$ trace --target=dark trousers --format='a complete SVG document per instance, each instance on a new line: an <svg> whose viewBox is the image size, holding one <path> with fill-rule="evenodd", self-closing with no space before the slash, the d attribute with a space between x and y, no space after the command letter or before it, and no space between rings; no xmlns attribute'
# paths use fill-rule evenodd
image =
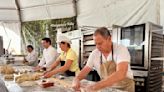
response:
<svg viewBox="0 0 164 92"><path fill-rule="evenodd" d="M75 76L75 72L72 72L68 70L66 71L65 72L65 76ZM62 67L63 65L64 67L65 61L60 61Z"/></svg>
<svg viewBox="0 0 164 92"><path fill-rule="evenodd" d="M92 81L100 81L100 77L96 70L92 70L94 71L89 71L91 72L87 75L86 79Z"/></svg>

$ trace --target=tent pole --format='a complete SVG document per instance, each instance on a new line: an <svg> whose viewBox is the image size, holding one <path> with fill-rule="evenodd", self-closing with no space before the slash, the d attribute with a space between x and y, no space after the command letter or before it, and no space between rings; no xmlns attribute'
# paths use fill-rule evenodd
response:
<svg viewBox="0 0 164 92"><path fill-rule="evenodd" d="M21 23L22 21L21 12L20 11L20 7L18 1L19 0L15 0L16 7L18 11L19 19Z"/></svg>

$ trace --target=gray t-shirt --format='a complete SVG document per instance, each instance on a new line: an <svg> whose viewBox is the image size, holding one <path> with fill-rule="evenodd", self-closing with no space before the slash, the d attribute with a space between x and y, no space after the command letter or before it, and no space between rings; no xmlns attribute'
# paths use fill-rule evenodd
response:
<svg viewBox="0 0 164 92"><path fill-rule="evenodd" d="M4 81L0 79L0 92L8 92L8 90L5 85Z"/></svg>

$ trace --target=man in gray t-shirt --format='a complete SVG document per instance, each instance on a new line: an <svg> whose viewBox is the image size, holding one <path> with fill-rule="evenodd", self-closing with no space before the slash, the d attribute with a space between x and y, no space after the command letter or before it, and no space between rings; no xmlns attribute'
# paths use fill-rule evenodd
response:
<svg viewBox="0 0 164 92"><path fill-rule="evenodd" d="M8 92L8 91L3 80L0 79L0 92Z"/></svg>

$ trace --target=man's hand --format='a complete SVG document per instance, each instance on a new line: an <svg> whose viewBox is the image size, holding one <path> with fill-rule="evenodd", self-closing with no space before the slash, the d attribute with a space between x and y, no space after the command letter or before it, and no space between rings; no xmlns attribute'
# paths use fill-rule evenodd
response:
<svg viewBox="0 0 164 92"><path fill-rule="evenodd" d="M79 80L75 78L72 83L72 88L76 91L80 91L80 81Z"/></svg>
<svg viewBox="0 0 164 92"><path fill-rule="evenodd" d="M88 73L93 69L89 68L91 67L85 66L80 72L74 79L72 84L72 88L76 91L79 91L80 89L80 85L81 87L80 82L80 81L86 77Z"/></svg>
<svg viewBox="0 0 164 92"><path fill-rule="evenodd" d="M27 62L24 60L21 62L24 64Z"/></svg>
<svg viewBox="0 0 164 92"><path fill-rule="evenodd" d="M46 71L49 72L53 70L52 68L47 68Z"/></svg>
<svg viewBox="0 0 164 92"><path fill-rule="evenodd" d="M33 71L38 71L42 68L39 66L32 68L35 70Z"/></svg>
<svg viewBox="0 0 164 92"><path fill-rule="evenodd" d="M26 65L29 65L29 62L27 61L23 63Z"/></svg>
<svg viewBox="0 0 164 92"><path fill-rule="evenodd" d="M98 91L94 90L94 85L88 85L86 86L85 86L81 89L85 92L96 92Z"/></svg>
<svg viewBox="0 0 164 92"><path fill-rule="evenodd" d="M22 61L24 65L27 61L25 58L25 56L23 61Z"/></svg>
<svg viewBox="0 0 164 92"><path fill-rule="evenodd" d="M43 76L47 73L52 71L52 69L51 68L47 68L45 72L44 71Z"/></svg>

